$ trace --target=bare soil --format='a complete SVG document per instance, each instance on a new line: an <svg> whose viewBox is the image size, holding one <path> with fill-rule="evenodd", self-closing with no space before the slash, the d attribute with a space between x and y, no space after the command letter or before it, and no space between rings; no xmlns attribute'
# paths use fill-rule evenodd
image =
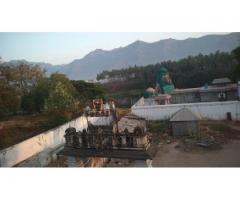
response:
<svg viewBox="0 0 240 200"><path fill-rule="evenodd" d="M200 136L197 138L187 136L181 137L176 138L171 136L171 131L170 126L166 125L164 130L158 132L157 131L153 132L153 140L158 143L158 151L153 160L152 165L154 167L240 167L240 122L224 121L202 121L200 124ZM213 141L214 145L208 147L204 147L197 145L200 140L206 140ZM151 123L149 128L152 129Z"/></svg>
<svg viewBox="0 0 240 200"><path fill-rule="evenodd" d="M0 149L3 149L18 143L22 141L32 137L48 129L46 125L46 116L42 115L25 115L23 116L17 116L5 117L0 119Z"/></svg>
<svg viewBox="0 0 240 200"><path fill-rule="evenodd" d="M235 140L230 143L223 145L222 149L217 150L213 151L186 152L180 151L176 148L174 147L178 144L176 143L162 145L159 149L158 152L154 158L152 164L153 167L240 167L240 141Z"/></svg>

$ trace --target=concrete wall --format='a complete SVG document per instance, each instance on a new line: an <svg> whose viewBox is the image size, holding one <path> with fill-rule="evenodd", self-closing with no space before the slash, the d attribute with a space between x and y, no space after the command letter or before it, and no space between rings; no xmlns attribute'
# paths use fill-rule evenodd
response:
<svg viewBox="0 0 240 200"><path fill-rule="evenodd" d="M227 114L225 113L230 112L231 112L232 118L234 120L240 120L240 101L236 101L216 102L203 102L199 103L177 104L163 105L145 106L141 106L145 104L142 103L143 99L139 99L141 100L135 104L131 109L132 113L138 116L146 118L148 120L168 120L175 113L182 108L186 107L195 112L198 112L203 118L207 118L217 120L222 120L226 119Z"/></svg>
<svg viewBox="0 0 240 200"><path fill-rule="evenodd" d="M10 167L15 165L39 153L44 151L47 152L55 149L59 147L64 144L65 140L64 139L65 130L69 127L75 127L77 131L79 131L87 128L87 121L85 117L80 117L78 118L73 120L63 125L59 126L56 128L49 130L29 139L26 140L20 143L0 151L0 166L3 167Z"/></svg>

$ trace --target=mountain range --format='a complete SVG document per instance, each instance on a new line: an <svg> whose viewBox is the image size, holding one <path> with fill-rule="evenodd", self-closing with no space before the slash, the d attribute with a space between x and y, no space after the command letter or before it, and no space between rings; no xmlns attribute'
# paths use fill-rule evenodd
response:
<svg viewBox="0 0 240 200"><path fill-rule="evenodd" d="M205 55L219 51L229 52L240 45L240 33L229 33L231 34L219 35L208 35L198 38L189 38L184 40L168 39L150 43L138 40L124 47L116 48L112 50L108 50L96 49L80 59L73 60L71 63L62 65L54 65L47 63L34 63L47 70L48 75L49 74L56 71L66 74L70 79L79 80L95 79L97 74L104 70L108 70L124 68L135 65L140 66L151 64L155 64L164 61L170 60L175 61L191 55L193 56L200 53Z"/></svg>

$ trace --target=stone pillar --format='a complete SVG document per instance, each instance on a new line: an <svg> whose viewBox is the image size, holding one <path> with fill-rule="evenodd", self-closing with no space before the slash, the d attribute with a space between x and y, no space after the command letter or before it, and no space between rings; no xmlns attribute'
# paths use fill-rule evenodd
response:
<svg viewBox="0 0 240 200"><path fill-rule="evenodd" d="M133 147L138 147L138 141L137 140L138 136L132 136L132 139Z"/></svg>
<svg viewBox="0 0 240 200"><path fill-rule="evenodd" d="M143 136L145 137L136 137L137 147L142 148L143 148L147 145L148 141L147 140L147 136Z"/></svg>
<svg viewBox="0 0 240 200"><path fill-rule="evenodd" d="M122 140L122 146L126 146L126 136L121 136Z"/></svg>
<svg viewBox="0 0 240 200"><path fill-rule="evenodd" d="M88 148L94 148L94 138L93 134L89 134L87 135L88 143Z"/></svg>
<svg viewBox="0 0 240 200"><path fill-rule="evenodd" d="M152 160L148 159L147 158L146 163L148 167L152 167Z"/></svg>
<svg viewBox="0 0 240 200"><path fill-rule="evenodd" d="M144 144L143 142L143 138L141 137L136 137L136 144L137 142L136 146L139 148L144 147L143 143Z"/></svg>

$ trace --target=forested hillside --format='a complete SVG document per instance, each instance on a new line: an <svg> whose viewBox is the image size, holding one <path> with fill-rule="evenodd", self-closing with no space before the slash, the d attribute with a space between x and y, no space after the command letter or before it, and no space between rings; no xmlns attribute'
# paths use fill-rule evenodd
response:
<svg viewBox="0 0 240 200"><path fill-rule="evenodd" d="M109 80L112 78L121 78L121 80L110 81L104 85L107 90L110 94L110 96L124 97L133 95L138 97L147 87L155 87L156 77L159 71L162 66L166 66L168 69L172 80L176 88L187 88L198 87L202 86L206 84L210 84L214 78L227 77L235 81L238 79L238 75L234 73L237 65L238 64L232 53L221 52L217 52L209 55L204 55L200 54L197 56L190 56L186 58L182 59L178 61L168 61L159 63L154 65L140 66L128 67L130 68L108 71L104 71L96 76L98 80L109 78Z"/></svg>

